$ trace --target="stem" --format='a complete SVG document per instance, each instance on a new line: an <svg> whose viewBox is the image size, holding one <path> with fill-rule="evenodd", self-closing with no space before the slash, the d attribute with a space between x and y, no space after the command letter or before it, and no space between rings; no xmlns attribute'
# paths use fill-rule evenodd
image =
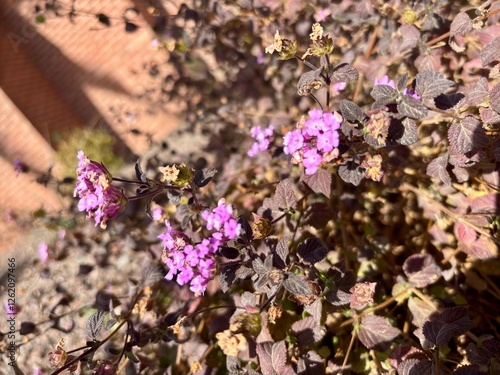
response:
<svg viewBox="0 0 500 375"><path fill-rule="evenodd" d="M351 351L354 344L355 338L356 340L357 334L354 332L353 332L348 349L344 358L344 360L342 364L341 370L343 373L343 370L346 365Z"/></svg>
<svg viewBox="0 0 500 375"><path fill-rule="evenodd" d="M126 183L137 184L144 184L144 182L136 180L130 180L117 177L112 177L112 181L122 182Z"/></svg>
<svg viewBox="0 0 500 375"><path fill-rule="evenodd" d="M313 65L308 61L304 59L297 54L295 54L295 58L296 58L302 62L311 69L313 70L317 70L318 68Z"/></svg>
<svg viewBox="0 0 500 375"><path fill-rule="evenodd" d="M142 288L137 294L131 306L132 306L130 310L125 317L113 331L96 346L89 349L82 353L81 355L66 363L60 368L50 375L56 375L61 373L75 363L76 363L90 354L96 351L114 336L124 324L128 322L130 315L132 314L133 308L138 301L142 295L143 291Z"/></svg>

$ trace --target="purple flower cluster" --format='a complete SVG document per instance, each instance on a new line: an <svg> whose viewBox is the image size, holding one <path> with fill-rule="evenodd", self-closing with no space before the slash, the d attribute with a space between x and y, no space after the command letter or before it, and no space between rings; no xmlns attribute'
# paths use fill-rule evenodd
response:
<svg viewBox="0 0 500 375"><path fill-rule="evenodd" d="M218 206L211 211L202 211L201 217L207 221L206 228L209 230L216 230L209 237L194 245L190 244L184 234L173 229L167 219L165 223L167 229L158 236L162 241L164 250L162 258L169 270L165 278L171 280L176 276L176 281L180 285L190 284L190 290L197 295L203 294L215 270L215 254L220 245L224 242L234 239L240 234L241 226L232 216L232 207L228 205L222 199L218 202Z"/></svg>
<svg viewBox="0 0 500 375"><path fill-rule="evenodd" d="M271 139L274 133L274 127L271 123L267 128L263 129L259 126L253 127L251 130L251 134L255 141L252 145L250 150L247 153L248 156L253 157L257 155L260 152L264 151L268 149L270 143L270 139Z"/></svg>
<svg viewBox="0 0 500 375"><path fill-rule="evenodd" d="M79 196L78 210L88 212L87 218L94 218L96 227L100 223L101 228L105 229L107 220L114 218L122 211L127 201L125 195L115 186L111 184L112 177L108 170L100 163L90 160L84 155L83 151L78 151L79 164L77 170L77 181L74 196Z"/></svg>
<svg viewBox="0 0 500 375"><path fill-rule="evenodd" d="M331 113L316 109L308 112L310 118L304 122L299 122L296 129L287 133L284 137L284 152L292 156L292 164L303 164L305 168L305 173L309 175L316 173L320 166L329 162L338 156L339 135L338 130L341 125L342 119L341 115L336 112Z"/></svg>
<svg viewBox="0 0 500 375"><path fill-rule="evenodd" d="M380 85L387 85L393 88L394 89L396 89L396 85L394 81L395 80L390 80L388 76L384 75L381 79L375 78L374 84L375 86ZM403 95L407 95L411 96L417 100L420 100L421 98L415 90L411 89L405 88L403 92Z"/></svg>

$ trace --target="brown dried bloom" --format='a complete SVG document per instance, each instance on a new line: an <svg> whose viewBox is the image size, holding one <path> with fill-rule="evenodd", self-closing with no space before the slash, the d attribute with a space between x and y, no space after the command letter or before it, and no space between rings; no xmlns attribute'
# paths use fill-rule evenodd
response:
<svg viewBox="0 0 500 375"><path fill-rule="evenodd" d="M268 311L268 319L270 323L275 324L277 319L279 319L281 316L283 311L281 306L277 305L279 306L271 306Z"/></svg>
<svg viewBox="0 0 500 375"><path fill-rule="evenodd" d="M254 214L253 213L254 221L251 225L253 235L254 239L260 239L265 238L272 234L273 232L273 227L269 219L265 218L265 217Z"/></svg>
<svg viewBox="0 0 500 375"><path fill-rule="evenodd" d="M274 42L265 49L265 52L271 54L273 54L274 51L281 52L282 48L282 39L280 35L279 36L279 31L277 30L274 37Z"/></svg>
<svg viewBox="0 0 500 375"><path fill-rule="evenodd" d="M226 355L231 356L238 356L239 351L245 350L247 346L247 342L243 334L239 333L235 334L228 329L222 332L217 333L216 336L219 345L221 349Z"/></svg>
<svg viewBox="0 0 500 375"><path fill-rule="evenodd" d="M385 146L390 124L390 119L380 112L379 112L372 115L368 121L365 129L368 135L374 138L379 146Z"/></svg>
<svg viewBox="0 0 500 375"><path fill-rule="evenodd" d="M382 166L382 156L377 154L377 155L372 156L368 154L361 164L361 167L366 169L365 176L375 181L380 181L383 175Z"/></svg>
<svg viewBox="0 0 500 375"><path fill-rule="evenodd" d="M314 23L312 26L312 31L310 35L309 35L311 40L314 41L320 40L323 36L323 33L324 31L320 23Z"/></svg>
<svg viewBox="0 0 500 375"><path fill-rule="evenodd" d="M56 349L48 353L50 365L53 368L57 368L63 366L66 362L68 355L64 349L63 350L64 343L64 339L61 339L56 346Z"/></svg>
<svg viewBox="0 0 500 375"><path fill-rule="evenodd" d="M352 294L350 298L350 307L357 310L360 310L366 307L369 303L373 302L373 296L375 292L376 283L363 282L365 283L357 283L349 290Z"/></svg>
<svg viewBox="0 0 500 375"><path fill-rule="evenodd" d="M196 361L192 363L190 370L190 375L195 374L203 370L203 368L200 362L198 361Z"/></svg>

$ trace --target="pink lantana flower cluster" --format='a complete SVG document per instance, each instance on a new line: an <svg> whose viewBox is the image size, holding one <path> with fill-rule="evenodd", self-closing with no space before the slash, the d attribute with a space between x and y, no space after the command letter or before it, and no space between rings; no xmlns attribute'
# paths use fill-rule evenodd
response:
<svg viewBox="0 0 500 375"><path fill-rule="evenodd" d="M220 199L217 207L210 211L206 210L201 213L202 218L207 221L206 228L209 230L215 230L210 237L204 239L200 242L193 245L188 240L186 236L182 233L173 229L169 221L165 219L165 224L167 229L158 236L162 241L164 248L162 258L169 270L165 278L171 281L176 275L176 280L179 285L184 285L189 283L191 291L198 295L202 295L205 291L208 283L212 277L216 266L215 261L215 256L216 252L222 243L237 238L241 230L241 225L232 216L232 209L231 205L226 205L223 199Z"/></svg>
<svg viewBox="0 0 500 375"><path fill-rule="evenodd" d="M251 131L251 135L255 140L250 149L247 153L248 156L253 157L257 155L260 152L267 150L269 146L271 138L273 137L274 131L274 127L271 123L267 128L263 129L262 127L258 126L252 127Z"/></svg>
<svg viewBox="0 0 500 375"><path fill-rule="evenodd" d="M76 187L74 191L74 197L79 197L78 210L88 212L87 218L94 218L96 227L99 223L101 228L105 229L107 221L116 217L123 209L127 201L125 195L115 186L111 184L112 177L108 170L100 163L90 160L84 155L83 151L78 151L79 162L77 170L77 180Z"/></svg>
<svg viewBox="0 0 500 375"><path fill-rule="evenodd" d="M324 112L318 109L315 109L308 112L310 119L299 121L295 130L288 132L284 137L284 152L292 156L292 164L303 164L305 168L305 174L310 175L316 173L320 166L329 162L338 156L339 135L338 130L341 126L342 118L340 114L336 112Z"/></svg>
<svg viewBox="0 0 500 375"><path fill-rule="evenodd" d="M374 86L383 85L387 85L393 88L394 89L396 89L396 85L394 81L394 80L389 79L388 75L384 75L381 79L375 78L374 85ZM410 89L406 88L403 91L403 95L408 95L413 97L414 99L418 100L422 99L414 89Z"/></svg>

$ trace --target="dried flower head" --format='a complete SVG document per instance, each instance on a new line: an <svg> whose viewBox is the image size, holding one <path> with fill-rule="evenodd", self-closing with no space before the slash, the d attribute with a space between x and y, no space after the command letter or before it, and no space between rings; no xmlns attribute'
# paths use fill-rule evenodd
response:
<svg viewBox="0 0 500 375"><path fill-rule="evenodd" d="M56 346L56 350L50 351L48 355L49 359L50 366L53 368L57 368L63 366L66 362L68 355L64 349L63 350L64 344L64 339L61 339Z"/></svg>
<svg viewBox="0 0 500 375"><path fill-rule="evenodd" d="M376 283L362 282L364 283L357 283L349 290L352 294L350 298L350 307L354 309L359 310L364 309L369 303L373 302L373 296L375 292Z"/></svg>
<svg viewBox="0 0 500 375"><path fill-rule="evenodd" d="M234 333L227 329L226 331L220 332L216 334L216 338L221 349L226 355L231 356L238 356L239 352L246 349L247 345L246 339L243 334L239 333Z"/></svg>
<svg viewBox="0 0 500 375"><path fill-rule="evenodd" d="M366 177L371 179L375 181L380 181L383 175L382 164L382 156L377 154L373 156L367 154L361 165L361 167L366 169Z"/></svg>
<svg viewBox="0 0 500 375"><path fill-rule="evenodd" d="M275 53L274 52L274 51L279 52L281 52L282 48L282 39L280 35L278 29L275 34L273 43L267 47L266 46L265 52L271 54Z"/></svg>

